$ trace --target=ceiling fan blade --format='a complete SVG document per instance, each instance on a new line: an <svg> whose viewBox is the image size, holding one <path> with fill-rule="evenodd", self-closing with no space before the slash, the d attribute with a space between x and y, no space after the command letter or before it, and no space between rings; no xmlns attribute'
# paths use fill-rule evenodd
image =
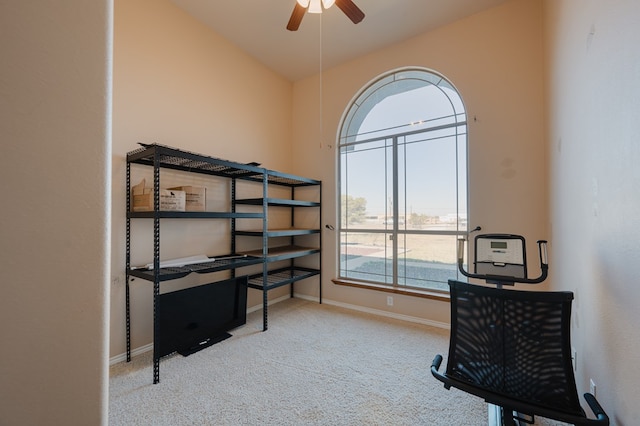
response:
<svg viewBox="0 0 640 426"><path fill-rule="evenodd" d="M354 24L361 22L365 16L364 12L360 9L355 4L352 0L336 0L335 3L347 16Z"/></svg>
<svg viewBox="0 0 640 426"><path fill-rule="evenodd" d="M296 2L294 9L292 13L289 21L286 28L290 31L297 31L300 25L306 11L306 8L302 7L299 3Z"/></svg>

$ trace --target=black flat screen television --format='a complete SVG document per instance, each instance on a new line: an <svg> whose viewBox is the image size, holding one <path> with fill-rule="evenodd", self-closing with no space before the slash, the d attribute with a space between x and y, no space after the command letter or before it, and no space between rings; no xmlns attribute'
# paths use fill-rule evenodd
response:
<svg viewBox="0 0 640 426"><path fill-rule="evenodd" d="M159 332L159 351L158 358L177 352L186 356L231 336L226 332L246 323L247 289L247 277L243 276L221 281L197 286L160 295L156 312L158 316Z"/></svg>

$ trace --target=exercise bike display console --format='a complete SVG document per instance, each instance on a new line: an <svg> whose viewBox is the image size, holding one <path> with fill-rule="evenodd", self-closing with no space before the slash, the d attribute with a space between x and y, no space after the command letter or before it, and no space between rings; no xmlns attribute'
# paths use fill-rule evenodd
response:
<svg viewBox="0 0 640 426"><path fill-rule="evenodd" d="M539 250L541 274L538 278L529 279L527 275L526 244L523 236L510 234L482 234L475 237L474 251L475 255L474 266L474 273L470 273L464 270L464 239L458 240L458 268L463 275L473 278L482 279L489 283L500 285L512 285L516 283L535 284L543 282L546 278L548 272L547 249L547 240L541 240L537 242Z"/></svg>
<svg viewBox="0 0 640 426"><path fill-rule="evenodd" d="M570 326L571 304L574 294L567 291L525 291L502 288L506 285L542 283L548 276L547 241L537 241L540 261L540 277L528 278L525 239L521 235L503 234L484 234L475 236L473 272L466 271L464 267L465 240L458 240L458 268L464 276L485 281L495 287L450 280L451 327L448 359L445 373L438 372L444 357L438 354L434 359L431 368L432 375L444 384L446 389L454 387L484 399L489 405L489 426L516 426L534 423L534 416L545 417L576 425L608 425L610 420L593 395L587 393L583 396L596 418L587 417L581 406L576 386L571 357Z"/></svg>

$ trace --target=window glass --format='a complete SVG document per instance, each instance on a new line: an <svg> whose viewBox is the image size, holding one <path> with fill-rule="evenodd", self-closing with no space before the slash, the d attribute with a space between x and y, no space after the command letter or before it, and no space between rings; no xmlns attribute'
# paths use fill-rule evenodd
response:
<svg viewBox="0 0 640 426"><path fill-rule="evenodd" d="M446 290L448 278L458 279L456 252L458 237L467 234L467 137L466 116L462 99L452 84L439 74L423 69L404 69L384 75L363 89L349 108L342 124L339 145L339 163L340 247L339 274L341 278L407 287Z"/></svg>

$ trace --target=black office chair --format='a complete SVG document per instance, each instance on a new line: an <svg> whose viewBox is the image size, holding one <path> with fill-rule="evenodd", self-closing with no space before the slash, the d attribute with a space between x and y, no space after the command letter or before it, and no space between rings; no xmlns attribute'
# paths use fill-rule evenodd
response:
<svg viewBox="0 0 640 426"><path fill-rule="evenodd" d="M434 377L444 383L446 389L454 387L482 398L500 410L494 422L507 426L511 425L532 424L536 415L577 425L610 425L608 417L593 395L587 393L583 396L597 419L588 418L581 406L577 392L571 358L570 327L572 292L537 292L502 289L502 284L515 282L536 283L546 279L546 251L543 242L539 242L542 273L541 277L533 280L526 278L526 263L522 257L525 274L517 277L501 275L491 268L486 275L468 274L462 268L462 257L459 249L459 266L463 274L477 278L489 276L489 281L500 286L495 288L449 280L451 299L451 328L449 352L445 374L439 372L443 357L438 354L433 361L431 371ZM498 257L506 248L506 242L524 252L524 239L519 236L494 234L476 237L498 242ZM487 241L480 241L480 246L490 247ZM504 268L502 258L495 268ZM506 253L510 259L519 258L511 253Z"/></svg>
<svg viewBox="0 0 640 426"><path fill-rule="evenodd" d="M485 399L489 403L502 407L502 425L514 425L518 422L532 423L535 415L578 425L609 425L609 418L593 396L587 393L584 397L597 419L589 419L580 405L571 361L570 328L571 302L574 294L570 292L534 292L491 288L450 280L451 298L451 335L446 371L443 375L439 371L442 355L435 356L431 369L435 378L443 382L447 389L454 387Z"/></svg>

